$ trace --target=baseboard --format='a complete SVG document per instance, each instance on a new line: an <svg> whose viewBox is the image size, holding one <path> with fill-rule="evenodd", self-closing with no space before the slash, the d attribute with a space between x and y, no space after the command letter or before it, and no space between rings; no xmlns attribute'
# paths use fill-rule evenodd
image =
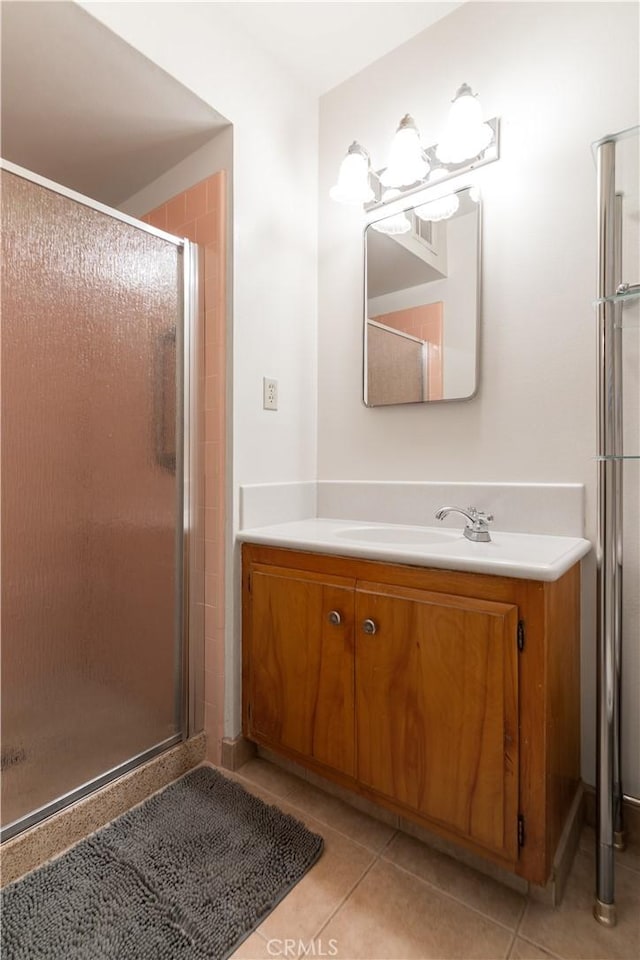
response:
<svg viewBox="0 0 640 960"><path fill-rule="evenodd" d="M530 884L529 897L555 907L561 903L570 871L578 848L585 817L585 791L584 784L580 783L564 825L558 844L554 858L550 879L544 887Z"/></svg>
<svg viewBox="0 0 640 960"><path fill-rule="evenodd" d="M83 799L2 844L0 848L1 884L5 886L52 859L144 800L197 765L205 758L206 735L202 733L177 745Z"/></svg>
<svg viewBox="0 0 640 960"><path fill-rule="evenodd" d="M235 738L223 738L221 745L221 755L220 766L233 772L237 770L256 755L256 747L254 743L246 739L242 735Z"/></svg>

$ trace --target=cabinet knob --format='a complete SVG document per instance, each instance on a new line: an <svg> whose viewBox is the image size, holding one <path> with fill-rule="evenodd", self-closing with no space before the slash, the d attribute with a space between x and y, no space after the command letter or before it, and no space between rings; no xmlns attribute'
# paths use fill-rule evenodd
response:
<svg viewBox="0 0 640 960"><path fill-rule="evenodd" d="M374 621L370 619L364 619L362 626L364 633L371 635L375 634L377 630L377 627Z"/></svg>
<svg viewBox="0 0 640 960"><path fill-rule="evenodd" d="M337 610L332 610L328 615L328 621L333 625L340 625L342 621L341 614Z"/></svg>

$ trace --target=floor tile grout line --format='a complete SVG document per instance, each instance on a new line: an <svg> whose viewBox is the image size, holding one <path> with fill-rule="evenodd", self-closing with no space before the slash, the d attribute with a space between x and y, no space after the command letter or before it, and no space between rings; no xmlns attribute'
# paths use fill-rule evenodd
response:
<svg viewBox="0 0 640 960"><path fill-rule="evenodd" d="M419 876L412 871L399 865L388 859L384 858L386 862L399 869L410 876L421 881L427 886L439 893L447 897L460 905L469 909L483 918L505 930L516 935L527 905L526 897L515 928L513 928L478 909L465 901L460 899L444 890L440 887ZM291 806L337 833L371 853L373 853L375 858L370 866L356 883L353 889L357 886L373 866L377 860L383 859L383 854L397 833L401 832L399 828L396 828L383 847L377 852L353 839L350 835L346 834L327 823L298 807L294 803L290 803ZM254 780L244 777L246 781L254 784L267 792L272 793ZM343 899L332 915L346 902ZM277 795L271 794L273 796L278 799ZM347 898L352 893L347 893ZM285 800L285 796L280 799ZM321 929L324 929L325 923Z"/></svg>
<svg viewBox="0 0 640 960"><path fill-rule="evenodd" d="M516 925L515 932L515 937L519 937L521 927L526 913L527 913L529 902L529 898L525 896L523 905Z"/></svg>
<svg viewBox="0 0 640 960"><path fill-rule="evenodd" d="M232 773L235 781L241 780L245 783L252 785L268 793L276 799L289 802L287 800L292 788L290 788L289 792L281 795L274 792L274 790L266 786L262 783L256 780L241 774L237 771L226 771L226 773ZM220 770L224 774L224 768ZM233 779L230 776L229 779Z"/></svg>
<svg viewBox="0 0 640 960"><path fill-rule="evenodd" d="M289 800L286 796L281 796L274 793L260 783L245 777L243 778L246 783L253 784L271 795L276 800L282 800L301 813L307 816L365 850L378 857L380 851L357 840L351 835L346 833L327 821L297 805L294 801ZM395 828L381 821L379 821L365 813L354 808L350 808L356 813L364 817L368 817L375 822L392 830L392 834L380 850L386 849L388 844L397 832L399 828Z"/></svg>
<svg viewBox="0 0 640 960"><path fill-rule="evenodd" d="M334 910L332 910L328 918L320 924L319 928L311 935L310 940L314 941L319 938L321 933L332 918L344 904L359 884L370 871L377 861L378 857L369 850L368 852L372 854L372 859L363 872L348 890L343 898L342 897ZM268 914L261 920L261 924L264 923L270 914ZM261 932L261 936L266 940L271 939L266 937Z"/></svg>
<svg viewBox="0 0 640 960"><path fill-rule="evenodd" d="M326 920L321 925L312 938L314 940L318 939L327 926L345 904L380 859L380 854L374 856L371 862L351 887Z"/></svg>
<svg viewBox="0 0 640 960"><path fill-rule="evenodd" d="M346 809L354 815L366 818L375 823L388 828L395 832L400 828L393 827L388 823L350 804L338 796L323 790L319 787L307 780L302 780L301 783L315 791L327 799L343 805ZM309 813L314 819L324 823L332 829L346 837L361 846L366 846L353 839L350 835L345 833L326 821L324 821L317 815ZM295 800L288 800L294 806L301 810L305 809L296 803ZM365 849L372 849L369 846ZM295 791L295 786L291 789Z"/></svg>
<svg viewBox="0 0 640 960"><path fill-rule="evenodd" d="M396 828L391 835L388 840L382 847L378 854L378 859L382 859L385 852L391 845L393 841L401 831L400 828Z"/></svg>
<svg viewBox="0 0 640 960"><path fill-rule="evenodd" d="M517 939L521 939L529 945L544 951L554 960L563 960L560 955L555 953L547 946L534 940L529 936L524 936L518 932Z"/></svg>
<svg viewBox="0 0 640 960"><path fill-rule="evenodd" d="M398 828L390 828L394 831L378 852L366 846L329 823L310 813L287 799L287 795L282 796L275 794L260 783L245 777L241 778L248 783L258 787L271 795L276 801L280 799L317 822L373 854L374 859L342 899L328 918L321 926L312 939L318 937L368 874L378 861L382 860L458 904L470 910L484 919L506 931L512 935L508 951L504 957L510 957L516 941L519 938L547 952L553 957L557 957L548 947L519 934L529 903L529 899L516 891L511 891L523 897L524 901L514 928L486 913L469 903L452 894L421 876L387 858L384 854L396 836L403 831ZM353 809L364 816L370 816L354 808ZM637 872L630 868L623 868L632 873ZM236 776L242 777L236 770ZM377 821L384 825L383 821ZM456 862L455 858L449 858Z"/></svg>
<svg viewBox="0 0 640 960"><path fill-rule="evenodd" d="M616 851L615 862L616 869L620 868L626 871L634 873L640 873L640 846L636 843L632 843L631 848L638 860L637 865L624 862L624 851L620 852ZM584 842L583 836L581 836L576 852L589 856L593 856L595 842L595 838L588 843Z"/></svg>
<svg viewBox="0 0 640 960"><path fill-rule="evenodd" d="M448 897L456 902L468 907L481 916L507 930L511 930L512 928L488 914L452 894L449 893L442 888L427 880L410 870L401 866L388 858L384 857L384 853L390 845L395 836L400 833L406 836L411 836L410 834L406 834L398 827L393 829L382 821L378 821L373 817L354 807L350 808L356 813L358 813L392 829L393 833L379 851L365 845L356 840L350 835L340 830L330 823L313 814L299 806L293 801L287 801L295 808L320 823L354 843L370 852L374 853L377 859L385 859L385 861L424 882L429 886ZM529 901L528 897L509 887L505 884L500 884L500 880L495 880L495 882L514 893L523 897L524 900L515 928L513 928L514 935L514 939L519 936L519 932ZM455 863L473 870L475 869L462 861L458 861L453 857L448 857ZM317 787L308 781L297 778L303 783L321 792L321 788ZM266 790L271 793L267 788L263 788L261 784L246 777L244 779L250 783L254 783L259 787ZM327 796L340 802L345 803L342 799L331 794L327 794ZM634 872L633 868L625 867L624 869ZM288 774L292 777L296 774ZM239 776L237 770L235 775ZM482 874L477 871L480 877ZM279 795L271 794L276 797ZM271 761L265 761L267 764ZM426 843L425 846L430 847ZM446 853L442 855L448 856ZM295 786L290 789L295 789ZM286 796L281 799L286 799Z"/></svg>
<svg viewBox="0 0 640 960"><path fill-rule="evenodd" d="M632 866L616 861L615 866L615 870L621 870L626 873L636 876L636 875L640 874L640 865L637 867Z"/></svg>
<svg viewBox="0 0 640 960"><path fill-rule="evenodd" d="M355 882L324 923L320 927L312 939L316 940L321 934L328 924L351 896L355 890L381 858L382 853L390 844L399 831L395 828L391 835L383 846L379 852L371 851L374 855L372 861Z"/></svg>
<svg viewBox="0 0 640 960"><path fill-rule="evenodd" d="M346 833L327 821L297 805L295 801L287 800L287 795L280 799L286 800L291 806L337 833L343 837L372 853L378 858L383 858L388 862L395 866L400 866L393 861L383 857L384 853L390 845L395 836L400 833L406 836L411 836L410 834L406 834L398 827L394 828L387 824L383 821L379 821L354 807L352 808L353 812L373 820L383 826L387 826L393 831L391 835L379 851L356 840L349 834ZM424 880L427 885L449 897L459 903L470 908L480 915L506 929L512 929L505 924L496 920L489 915L454 896L436 885L425 880L421 877L406 868L398 867L401 869L420 880ZM260 783L247 777L242 777L246 782L254 784L269 793L277 799L280 795L274 794ZM527 900L525 895L523 906L515 929L518 929L526 908ZM337 800L338 802L345 803L341 799L330 794L326 794L329 798ZM302 782L322 792L319 788L304 779ZM449 857L455 863L459 863L463 866L469 866L462 861L456 861L454 857ZM508 886L503 884L506 890L512 890ZM235 772L236 776L241 776L236 770ZM518 894L518 891L511 891ZM296 789L293 786L291 790ZM497 884L501 881L495 881Z"/></svg>
<svg viewBox="0 0 640 960"><path fill-rule="evenodd" d="M423 846L428 850L450 861L458 867L476 874L479 880L485 879L501 888L502 890L523 898L525 905L528 901L528 894L521 891L494 876L489 873L484 873L474 866L467 862L441 850L440 848L420 839L412 834L406 832L398 827L398 832L404 837L409 839ZM389 859L388 861L396 866L395 861ZM410 873L414 871L402 867ZM425 879L416 874L415 874L420 879Z"/></svg>
<svg viewBox="0 0 640 960"><path fill-rule="evenodd" d="M514 931L512 940L507 957L511 958L515 944L519 937L519 933L523 919L527 910L529 901L528 897L525 897L516 926Z"/></svg>
<svg viewBox="0 0 640 960"><path fill-rule="evenodd" d="M511 960L512 956L513 949L517 939L517 933L514 931L507 951L505 955L506 960Z"/></svg>
<svg viewBox="0 0 640 960"><path fill-rule="evenodd" d="M481 917L511 934L516 932L518 924L514 927L509 926L503 922L483 912L483 911L427 880L404 867L385 858L385 862L396 868L414 879L422 883L426 886L456 903L470 910Z"/></svg>
<svg viewBox="0 0 640 960"><path fill-rule="evenodd" d="M615 870L621 870L626 873L636 876L640 873L640 861L636 867L636 865L632 865L628 863L622 862L618 859L615 860ZM591 851L586 850L579 848L576 853L582 854L588 856L592 856Z"/></svg>
<svg viewBox="0 0 640 960"><path fill-rule="evenodd" d="M332 912L327 920L323 922L315 933L311 936L311 940L316 940L326 925L352 893L361 881L375 864L379 858L379 853L352 840L352 838L315 817L293 804L288 804L314 820L322 827L326 827L333 832L355 844L368 853L372 859L363 872L349 889ZM277 800L280 799L285 800L285 797L280 798L264 788L262 785L244 778L245 782L252 783L264 790ZM253 932L259 932L261 937L267 943L269 939L258 928ZM269 914L260 921L261 925L268 918ZM387 843L391 841L392 837L390 837ZM395 829L392 835L395 835Z"/></svg>

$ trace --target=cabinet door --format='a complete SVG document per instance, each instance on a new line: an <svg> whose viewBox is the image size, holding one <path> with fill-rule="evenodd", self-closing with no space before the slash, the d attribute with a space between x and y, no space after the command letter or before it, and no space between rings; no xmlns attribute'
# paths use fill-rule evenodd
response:
<svg viewBox="0 0 640 960"><path fill-rule="evenodd" d="M513 605L361 582L356 593L356 726L358 778L370 787L512 861L517 858L518 768L517 607ZM364 633L365 620L374 621L375 633Z"/></svg>
<svg viewBox="0 0 640 960"><path fill-rule="evenodd" d="M321 577L308 573L263 566L253 568L251 575L251 638L249 686L250 728L259 738L312 758L334 769L353 775L355 767L354 732L354 663L353 646L354 580Z"/></svg>

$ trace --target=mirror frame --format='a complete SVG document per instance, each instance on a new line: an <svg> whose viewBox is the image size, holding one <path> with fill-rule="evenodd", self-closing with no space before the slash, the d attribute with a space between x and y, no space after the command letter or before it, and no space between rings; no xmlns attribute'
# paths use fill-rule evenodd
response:
<svg viewBox="0 0 640 960"><path fill-rule="evenodd" d="M483 199L480 194L477 202L478 208L477 243L477 278L475 304L475 334L476 344L474 373L476 378L473 393L463 397L445 398L437 400L426 400L392 404L372 404L368 402L367 330L368 278L367 231L377 222L397 213L409 211L430 201L452 193L457 194L474 188L480 190L476 183L466 183L444 192L438 189L440 182L431 187L392 202L387 209L379 205L372 211L363 231L363 341L362 364L362 403L368 409L384 409L394 407L418 407L459 402L469 402L477 397L480 385L480 357L482 345L482 328L481 321L482 299L482 263L483 219L482 215Z"/></svg>

